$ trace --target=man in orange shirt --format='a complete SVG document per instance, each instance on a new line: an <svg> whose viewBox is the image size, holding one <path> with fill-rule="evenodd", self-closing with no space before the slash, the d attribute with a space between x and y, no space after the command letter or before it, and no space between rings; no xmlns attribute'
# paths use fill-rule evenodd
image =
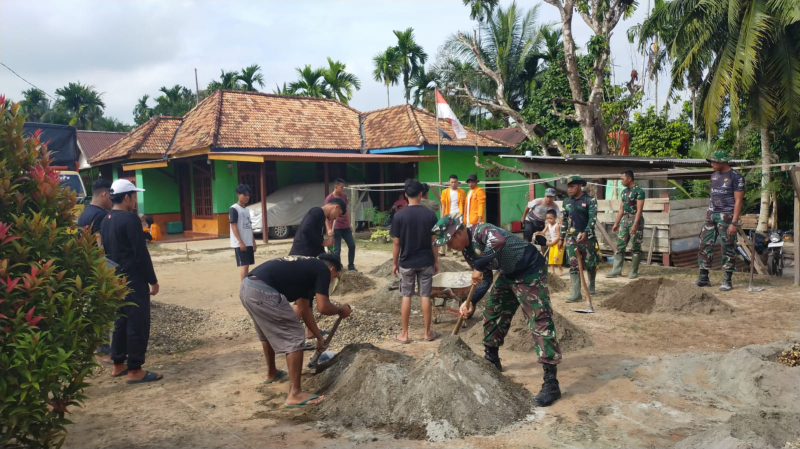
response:
<svg viewBox="0 0 800 449"><path fill-rule="evenodd" d="M470 174L467 179L467 183L470 188L469 192L466 196L466 203L464 219L465 224L469 227L485 222L485 205L486 197L484 189L478 186L478 179L476 174Z"/></svg>
<svg viewBox="0 0 800 449"><path fill-rule="evenodd" d="M451 174L449 178L449 189L443 190L441 198L441 218L449 215L453 217L464 214L466 203L466 196L464 191L458 188L459 184L458 178L456 174ZM445 255L445 250L443 246L439 255ZM456 251L452 254L456 255Z"/></svg>

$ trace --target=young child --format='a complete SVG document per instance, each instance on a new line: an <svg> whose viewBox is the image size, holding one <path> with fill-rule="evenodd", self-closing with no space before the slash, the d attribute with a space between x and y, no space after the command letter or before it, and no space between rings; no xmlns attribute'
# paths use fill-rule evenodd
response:
<svg viewBox="0 0 800 449"><path fill-rule="evenodd" d="M558 242L560 234L560 225L557 221L557 212L552 209L547 211L545 229L533 235L544 235L547 240L547 245L549 249L548 254L548 263L553 273L556 266L559 268L559 276L563 275L563 269L562 265L563 259L563 252L559 249Z"/></svg>
<svg viewBox="0 0 800 449"><path fill-rule="evenodd" d="M145 221L148 226L152 239L152 241L161 241L162 237L160 226L154 222L153 216L146 216Z"/></svg>
<svg viewBox="0 0 800 449"><path fill-rule="evenodd" d="M143 214L139 214L140 222L141 220L142 229L145 235L145 238L147 242L151 242L153 240L152 235L150 231L149 225L146 220L146 216Z"/></svg>

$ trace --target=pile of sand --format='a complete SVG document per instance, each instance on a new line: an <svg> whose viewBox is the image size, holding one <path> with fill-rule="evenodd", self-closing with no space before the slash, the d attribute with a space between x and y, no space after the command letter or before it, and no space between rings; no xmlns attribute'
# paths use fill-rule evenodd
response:
<svg viewBox="0 0 800 449"><path fill-rule="evenodd" d="M567 285L565 281L559 277L554 274L548 274L548 285L549 291L552 295L552 293L566 291L567 289Z"/></svg>
<svg viewBox="0 0 800 449"><path fill-rule="evenodd" d="M362 293L375 287L375 282L367 276L357 271L351 271L347 270L340 273L338 285L333 295L339 296L354 293Z"/></svg>
<svg viewBox="0 0 800 449"><path fill-rule="evenodd" d="M455 272L469 270L469 267L464 263L459 262L450 258L439 258L439 272ZM393 261L390 259L371 270L369 274L383 278L393 278L392 273Z"/></svg>
<svg viewBox="0 0 800 449"><path fill-rule="evenodd" d="M800 414L788 412L772 412L771 411L750 411L735 414L725 422L714 426L708 430L698 434L690 436L676 444L673 448L700 449L712 448L727 449L747 449L754 448L777 449L787 447L792 447L790 443L796 440L800 427Z"/></svg>
<svg viewBox="0 0 800 449"><path fill-rule="evenodd" d="M640 279L632 282L623 287L619 291L604 302L603 307L629 313L668 313L689 314L693 313L706 314L729 314L733 313L733 308L708 291L689 283L662 278Z"/></svg>
<svg viewBox="0 0 800 449"><path fill-rule="evenodd" d="M304 390L326 395L326 400L320 405L307 411L308 418L347 427L376 429L393 433L396 438L423 439L436 442L473 435L490 435L529 416L533 408L532 396L526 389L503 376L490 364L474 353L458 337L450 336L441 341L437 352L415 360L401 354L380 349L368 344L349 345L330 361L320 365L321 373L305 381Z"/></svg>
<svg viewBox="0 0 800 449"><path fill-rule="evenodd" d="M575 324L557 312L553 311L553 319L556 329L556 337L562 352L574 351L594 345L587 333ZM527 352L536 352L531 332L523 313L518 309L512 320L511 326L504 342L503 349L507 350ZM473 345L481 345L484 337L483 326L479 322L462 335L466 342Z"/></svg>
<svg viewBox="0 0 800 449"><path fill-rule="evenodd" d="M374 294L353 302L360 309L372 312L385 313L393 313L400 314L401 298L396 283L381 286ZM415 295L412 299L412 308L419 303L419 297Z"/></svg>

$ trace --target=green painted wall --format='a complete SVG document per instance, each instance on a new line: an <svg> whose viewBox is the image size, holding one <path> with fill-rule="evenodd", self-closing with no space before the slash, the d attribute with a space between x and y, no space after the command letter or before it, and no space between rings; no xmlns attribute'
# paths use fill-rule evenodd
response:
<svg viewBox="0 0 800 449"><path fill-rule="evenodd" d="M354 163L348 163L346 173L346 181L351 184L360 183L364 183L366 180L366 164L362 163L352 164Z"/></svg>
<svg viewBox="0 0 800 449"><path fill-rule="evenodd" d="M146 190L138 195L139 209L142 213L152 214L165 213L176 213L180 212L180 204L179 187L176 176L174 174L174 164L165 168L138 170L136 172L136 184Z"/></svg>
<svg viewBox="0 0 800 449"><path fill-rule="evenodd" d="M501 184L500 204L501 210L501 220L503 224L515 221L519 221L526 205L526 195L529 191L528 180L521 175L501 170L499 173L501 181L520 181L519 186L515 183L511 184ZM494 156L491 159L504 165L520 168L522 164L518 160L512 159L504 159Z"/></svg>
<svg viewBox="0 0 800 449"><path fill-rule="evenodd" d="M144 199L145 200L144 194L148 192L139 192L137 195L137 209L141 214L148 213L145 209ZM143 170L135 170L135 183L137 187L147 189L144 187L143 176ZM151 192L151 198L154 196Z"/></svg>
<svg viewBox="0 0 800 449"><path fill-rule="evenodd" d="M277 185L279 189L289 185L314 182L322 182L322 179L317 179L317 167L315 162L276 161L276 165Z"/></svg>
<svg viewBox="0 0 800 449"><path fill-rule="evenodd" d="M214 161L214 178L212 182L212 200L214 213L227 213L233 203L237 202L237 197L235 192L238 185L238 164L232 163L232 169L228 169L229 162L218 160Z"/></svg>
<svg viewBox="0 0 800 449"><path fill-rule="evenodd" d="M113 163L112 166L112 182L117 180L118 179L118 175L120 164L117 163Z"/></svg>

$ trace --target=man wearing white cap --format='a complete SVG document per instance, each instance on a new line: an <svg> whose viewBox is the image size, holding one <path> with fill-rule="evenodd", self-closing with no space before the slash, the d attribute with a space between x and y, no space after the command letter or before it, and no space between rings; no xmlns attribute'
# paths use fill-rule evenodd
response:
<svg viewBox="0 0 800 449"><path fill-rule="evenodd" d="M127 278L131 291L124 300L131 304L121 308L120 312L121 316L115 321L111 347L112 351L111 359L113 362L112 377L126 376L128 384L158 381L163 376L142 369L149 340L151 318L150 313L150 297L158 293L159 287L147 246L140 219L133 211L137 204L137 192L145 191L127 180L121 179L111 184L110 194L113 205L102 224L103 244L107 257L118 265L117 272Z"/></svg>

